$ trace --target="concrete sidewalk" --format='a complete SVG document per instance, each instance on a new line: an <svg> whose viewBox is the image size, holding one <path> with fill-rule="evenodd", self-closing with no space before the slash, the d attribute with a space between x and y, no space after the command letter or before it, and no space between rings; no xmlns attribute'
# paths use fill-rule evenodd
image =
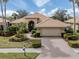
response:
<svg viewBox="0 0 79 59"><path fill-rule="evenodd" d="M24 53L23 48L0 48L0 53L23 53L23 51ZM29 53L27 52L31 53L33 52L37 53L41 53L41 48L36 49L34 48L25 48L25 52Z"/></svg>

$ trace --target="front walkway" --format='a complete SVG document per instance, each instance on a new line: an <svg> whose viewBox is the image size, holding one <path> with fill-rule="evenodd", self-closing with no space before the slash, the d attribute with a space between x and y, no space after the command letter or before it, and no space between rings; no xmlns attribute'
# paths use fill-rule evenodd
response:
<svg viewBox="0 0 79 59"><path fill-rule="evenodd" d="M25 48L4 48L0 48L0 53L23 53L24 51L23 49ZM27 53L41 53L41 48L36 49L34 48L26 48L25 49L26 54Z"/></svg>
<svg viewBox="0 0 79 59"><path fill-rule="evenodd" d="M28 37L27 38L31 39L35 39L38 40L36 39L40 40L42 38L36 38L32 37L32 34L30 33L24 35Z"/></svg>
<svg viewBox="0 0 79 59"><path fill-rule="evenodd" d="M79 59L79 54L76 54L67 44L62 38L43 38L42 41L42 43L44 47L42 49L42 53L36 58L39 59Z"/></svg>

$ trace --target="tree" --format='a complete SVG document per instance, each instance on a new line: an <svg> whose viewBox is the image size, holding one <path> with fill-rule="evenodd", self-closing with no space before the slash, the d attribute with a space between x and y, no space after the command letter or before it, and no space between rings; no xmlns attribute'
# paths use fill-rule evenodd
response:
<svg viewBox="0 0 79 59"><path fill-rule="evenodd" d="M18 18L21 18L28 15L28 12L25 10L19 10L17 11L18 13Z"/></svg>
<svg viewBox="0 0 79 59"><path fill-rule="evenodd" d="M79 8L79 0L68 0L72 2L74 1L77 5Z"/></svg>
<svg viewBox="0 0 79 59"><path fill-rule="evenodd" d="M18 14L17 13L13 13L12 16L15 21L18 17Z"/></svg>
<svg viewBox="0 0 79 59"><path fill-rule="evenodd" d="M64 22L66 20L70 18L71 17L67 14L67 10L63 10L59 9L60 10L57 10L53 16L50 18L57 19Z"/></svg>
<svg viewBox="0 0 79 59"><path fill-rule="evenodd" d="M8 16L5 18L11 21L14 20L14 17L12 16Z"/></svg>
<svg viewBox="0 0 79 59"><path fill-rule="evenodd" d="M6 30L6 5L8 1L9 0L3 0L4 6L4 30Z"/></svg>
<svg viewBox="0 0 79 59"><path fill-rule="evenodd" d="M1 7L2 19L4 17L3 12L3 3L2 5L3 0L0 0Z"/></svg>
<svg viewBox="0 0 79 59"><path fill-rule="evenodd" d="M13 16L15 20L23 17L28 15L28 12L25 10L17 10L16 12L18 13L13 13L12 16L12 18Z"/></svg>
<svg viewBox="0 0 79 59"><path fill-rule="evenodd" d="M1 10L3 19L4 27L4 31L6 28L6 5L8 1L9 0L0 0L1 6Z"/></svg>
<svg viewBox="0 0 79 59"><path fill-rule="evenodd" d="M75 3L79 2L77 1L79 0L68 0L72 2L73 6L73 10L74 14L73 12L74 18L74 32L76 32L76 23L75 12ZM77 5L78 5L78 4L77 3Z"/></svg>

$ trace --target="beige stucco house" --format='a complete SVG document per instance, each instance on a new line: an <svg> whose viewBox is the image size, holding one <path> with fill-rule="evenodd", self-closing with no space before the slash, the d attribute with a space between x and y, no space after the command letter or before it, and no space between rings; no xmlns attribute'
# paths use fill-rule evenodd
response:
<svg viewBox="0 0 79 59"><path fill-rule="evenodd" d="M55 19L52 19L46 16L39 13L35 13L35 14L30 15L20 19L13 21L12 24L22 23L20 22L25 23L30 24L28 23L33 22L35 27L40 31L42 37L43 36L61 36L61 33L64 32L64 29L67 25L65 23Z"/></svg>
<svg viewBox="0 0 79 59"><path fill-rule="evenodd" d="M74 18L70 19L66 21L64 22L71 25L69 26L72 28L74 28ZM79 17L76 17L76 30L78 30L79 28Z"/></svg>
<svg viewBox="0 0 79 59"><path fill-rule="evenodd" d="M42 22L48 19L48 17L39 13L30 14L31 14L20 19L17 19L17 20L11 22L13 24L25 23L28 24L28 27L30 31L33 29L30 29L30 26L32 27L39 23ZM31 25L29 26L29 25Z"/></svg>
<svg viewBox="0 0 79 59"><path fill-rule="evenodd" d="M61 33L63 33L66 26L67 28L67 25L65 23L58 20L52 19L51 18L47 19L47 20L36 25L36 26L40 32L41 34L41 36L61 36Z"/></svg>

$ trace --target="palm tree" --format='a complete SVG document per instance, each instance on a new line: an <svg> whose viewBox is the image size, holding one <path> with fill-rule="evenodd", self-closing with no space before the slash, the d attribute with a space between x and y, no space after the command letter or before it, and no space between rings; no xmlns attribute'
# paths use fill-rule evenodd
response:
<svg viewBox="0 0 79 59"><path fill-rule="evenodd" d="M9 0L0 0L1 6L1 10L2 14L3 22L4 34L6 34L5 31L7 27L6 24L7 26L6 21L6 5L8 1Z"/></svg>
<svg viewBox="0 0 79 59"><path fill-rule="evenodd" d="M74 32L76 32L76 23L75 12L75 4L77 0L68 0L71 1L73 4L73 10L74 14L73 12L74 18Z"/></svg>
<svg viewBox="0 0 79 59"><path fill-rule="evenodd" d="M1 7L2 19L4 17L3 12L3 3L2 5L3 0L0 0Z"/></svg>
<svg viewBox="0 0 79 59"><path fill-rule="evenodd" d="M3 0L4 7L3 11L4 9L4 31L6 28L6 5L8 1L9 0Z"/></svg>

